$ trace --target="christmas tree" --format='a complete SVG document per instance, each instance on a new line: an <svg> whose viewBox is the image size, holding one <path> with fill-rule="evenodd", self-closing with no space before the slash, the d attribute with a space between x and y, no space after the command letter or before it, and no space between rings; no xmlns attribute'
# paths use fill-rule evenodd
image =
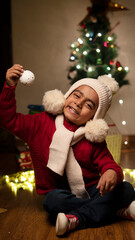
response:
<svg viewBox="0 0 135 240"><path fill-rule="evenodd" d="M118 83L120 87L124 85L129 84L129 81L125 77L129 71L128 67L123 67L120 62L116 59L118 56L118 50L119 48L116 43L116 35L114 32L115 27L119 24L118 22L112 29L111 27L109 19L107 16L109 11L128 10L128 9L121 5L116 3L111 2L111 0L91 0L92 6L87 8L88 13L86 17L80 22L79 27L80 36L76 41L72 43L70 47L71 51L70 60L72 63L69 68L68 77L72 84L82 78L90 77L91 78L97 78L98 76L107 74L111 77L115 78Z"/></svg>

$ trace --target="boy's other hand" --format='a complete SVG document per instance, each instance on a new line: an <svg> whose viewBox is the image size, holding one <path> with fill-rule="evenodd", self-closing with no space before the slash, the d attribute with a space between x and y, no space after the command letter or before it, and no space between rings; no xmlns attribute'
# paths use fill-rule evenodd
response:
<svg viewBox="0 0 135 240"><path fill-rule="evenodd" d="M12 67L7 70L6 75L6 80L7 86L8 86L12 87L16 85L19 79L22 75L24 70L23 71L23 66L22 66L18 64L14 64Z"/></svg>
<svg viewBox="0 0 135 240"><path fill-rule="evenodd" d="M97 189L101 190L100 191L101 196L105 195L106 192L109 192L113 190L117 183L117 176L116 172L112 169L108 169L100 178L99 183L98 181Z"/></svg>

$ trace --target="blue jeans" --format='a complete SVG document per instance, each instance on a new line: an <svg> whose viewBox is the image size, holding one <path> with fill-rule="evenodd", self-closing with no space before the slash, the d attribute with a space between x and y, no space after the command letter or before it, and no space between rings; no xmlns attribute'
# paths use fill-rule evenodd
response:
<svg viewBox="0 0 135 240"><path fill-rule="evenodd" d="M49 213L51 218L55 221L58 213L61 212L76 215L78 218L80 223L78 228L83 229L81 228L96 227L102 226L113 222L116 218L116 214L118 210L127 206L134 200L135 200L135 192L131 184L127 182L122 182L122 183L115 187L113 191L107 193L103 196L101 196L98 189L96 189L97 184L96 184L89 188L87 190L90 196L90 199L84 199L76 198L76 196L69 191L61 189L57 189L53 190L48 193L47 194L44 199L44 206L45 210Z"/></svg>

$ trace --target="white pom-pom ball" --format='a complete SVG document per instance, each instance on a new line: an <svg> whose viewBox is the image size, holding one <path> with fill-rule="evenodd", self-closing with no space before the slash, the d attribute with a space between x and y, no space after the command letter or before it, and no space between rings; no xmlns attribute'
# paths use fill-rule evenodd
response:
<svg viewBox="0 0 135 240"><path fill-rule="evenodd" d="M63 94L60 90L54 89L55 90L48 91L44 94L43 101L43 105L45 109L45 111L46 111L54 115L55 115L59 114L63 112L63 110L65 103L65 99Z"/></svg>
<svg viewBox="0 0 135 240"><path fill-rule="evenodd" d="M28 70L24 70L24 71L22 75L19 80L20 80L21 83L25 85L31 85L35 79L35 75L33 74L34 73Z"/></svg>
<svg viewBox="0 0 135 240"><path fill-rule="evenodd" d="M92 142L103 142L105 139L107 135L109 128L106 122L104 121L106 120L101 119L97 119L95 120L91 120L86 123L85 128L85 133L86 131L85 135L86 139Z"/></svg>

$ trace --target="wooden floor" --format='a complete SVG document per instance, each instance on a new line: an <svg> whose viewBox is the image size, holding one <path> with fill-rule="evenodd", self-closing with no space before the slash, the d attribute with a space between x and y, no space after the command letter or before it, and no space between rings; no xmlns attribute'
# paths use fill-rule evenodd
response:
<svg viewBox="0 0 135 240"><path fill-rule="evenodd" d="M55 227L49 221L47 213L43 209L42 204L43 200L43 196L38 195L35 190L31 192L27 190L18 190L16 197L6 183L1 182L0 185L0 240L50 240L59 239L55 233ZM135 240L135 221L122 220L115 223L107 226L98 228L81 230L69 233L66 237L63 237L63 239L82 240ZM4 153L0 155L0 166L1 174L9 174L13 172L13 169L17 168L16 162L14 162L14 154L8 154ZM122 150L120 165L125 168L135 168L135 149L126 149L126 148Z"/></svg>

